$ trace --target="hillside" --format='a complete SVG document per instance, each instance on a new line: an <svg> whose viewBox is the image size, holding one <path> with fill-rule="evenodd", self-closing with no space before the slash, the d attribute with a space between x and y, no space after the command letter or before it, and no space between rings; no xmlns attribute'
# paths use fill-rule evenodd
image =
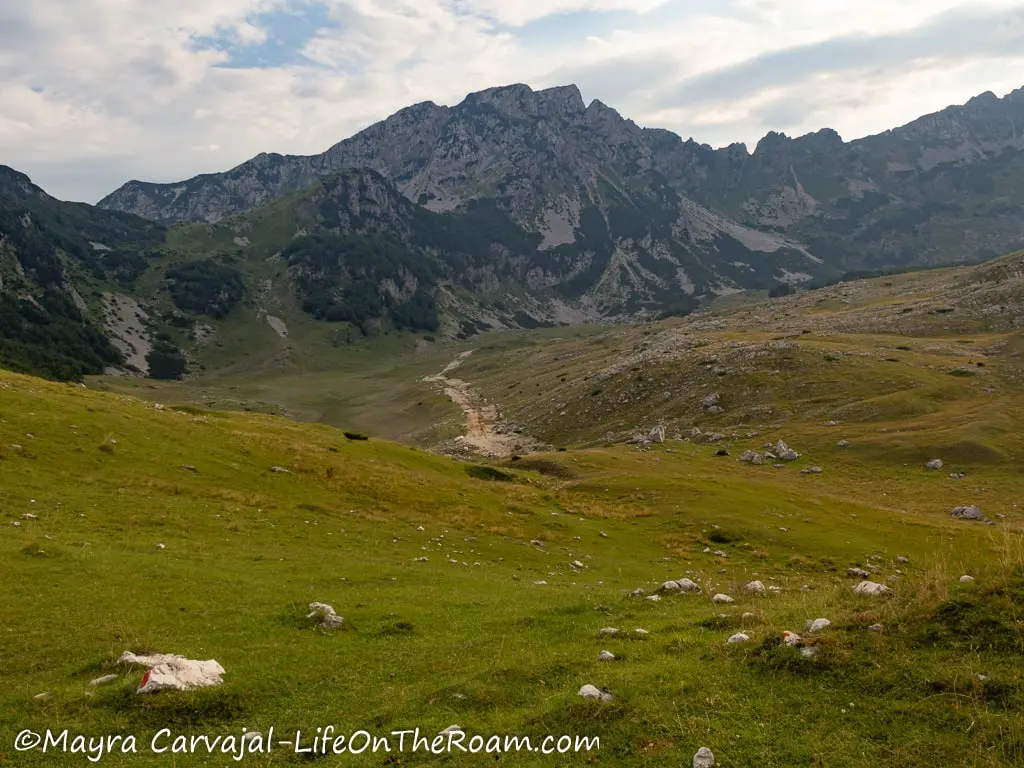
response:
<svg viewBox="0 0 1024 768"><path fill-rule="evenodd" d="M453 108L427 103L411 106L314 156L260 155L227 172L203 175L171 185L131 181L99 202L100 207L132 212L158 221L214 221L312 184L318 178L349 167L370 167L394 182L410 200L442 212L466 207L471 201L490 200L516 224L543 237L542 250L581 244L589 220L603 218L616 245L616 260L632 272L618 289L643 291L642 270L670 279L651 265L672 252L672 240L707 242L721 254L720 262L738 261L763 276L758 264L780 249L804 249L815 258L773 265L772 278L791 281L818 270L816 258L838 272L865 268L952 263L991 257L1024 246L1023 199L1019 181L1024 170L1024 87L1000 99L990 92L884 133L849 142L827 129L794 139L772 131L750 152L743 144L717 149L660 129L641 128L597 100L586 106L575 85L535 91L521 84L475 92ZM722 288L750 283L716 263ZM677 265L703 293L705 274L683 261ZM721 239L736 239L756 255L733 255Z"/></svg>
<svg viewBox="0 0 1024 768"><path fill-rule="evenodd" d="M163 228L138 217L56 200L31 183L27 176L0 165L0 363L8 368L60 378L72 378L103 372L105 368L123 363L126 356L104 332L101 320L104 288L131 280L146 269L154 247L163 240Z"/></svg>
<svg viewBox="0 0 1024 768"><path fill-rule="evenodd" d="M362 728L379 735L417 726L428 736L457 722L470 734L598 736L600 751L558 757L560 765L685 765L700 745L712 748L720 766L739 766L1012 766L1023 758L1024 686L1018 660L1024 644L1017 606L1024 595L1019 476L1012 463L977 461L964 481L892 460L904 437L880 435L845 458L827 461L810 425L790 424L785 437L827 467L822 475L742 465L694 442L556 453L485 470L383 441L350 441L334 429L264 416L177 409L0 372L1 562L6 635L0 668L0 761L50 766L60 755L13 751L14 735L25 729L137 735L139 754L103 756L109 766L163 765L167 756L148 753L149 738L163 727L182 734L303 733L307 748L316 728L334 723L342 734ZM125 650L217 659L226 671L223 685L193 692L136 695L142 670L116 662ZM376 760L431 765L479 765L480 755L376 754ZM330 602L344 618L345 630L318 630L306 614L312 601ZM893 591L880 597L854 595L849 567L863 567ZM700 595L629 596L685 575L703 586ZM996 526L953 520L952 504L978 503ZM246 758L254 765L298 765L301 759L282 749ZM1007 456L1019 456L1019 429L1006 429L997 440ZM585 683L608 689L611 702L586 701L576 694ZM553 757L529 753L501 758L522 765L547 765ZM912 438L930 448L942 425L924 425ZM804 634L806 653L781 642L785 629ZM177 765L210 765L210 756L175 755ZM968 415L989 424L1006 418L989 408ZM828 617L831 626L809 635L805 622ZM762 596L743 590L754 579L772 588ZM736 602L716 605L709 596L721 592ZM95 687L89 681L111 673L115 680ZM750 641L726 644L740 630ZM367 756L334 759L355 765Z"/></svg>

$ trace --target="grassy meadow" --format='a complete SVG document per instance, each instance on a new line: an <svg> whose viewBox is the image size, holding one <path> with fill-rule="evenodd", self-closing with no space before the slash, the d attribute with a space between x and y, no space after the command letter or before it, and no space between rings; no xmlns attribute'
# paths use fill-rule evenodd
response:
<svg viewBox="0 0 1024 768"><path fill-rule="evenodd" d="M86 757L13 750L14 736L23 729L138 735L139 755L105 754L103 765L230 765L231 756L149 755L147 738L163 727L186 734L240 734L243 728L290 734L332 724L342 732L420 729L429 735L455 723L471 734L599 735L600 751L575 755L370 754L319 758L323 765L687 765L699 746L712 747L720 766L1010 766L1024 763L1024 646L1021 446L1010 399L1000 411L949 400L941 409L949 418L910 413L918 428L882 432L870 421L829 428L808 417L727 442L731 457L714 456L721 444L670 441L647 450L596 446L503 462L496 473L466 472L471 465L384 440L352 441L331 426L293 421L274 415L167 405L0 372L0 764L27 766L87 764ZM216 659L227 669L223 686L183 694L135 695L143 670L116 663L125 649ZM741 466L738 451L781 437L807 455L784 468ZM993 453L964 452L939 473L922 467L933 446L965 444L968 433ZM893 591L881 597L855 596L845 569L870 564ZM830 618L832 627L808 638L819 650L810 660L780 639L815 618ZM629 594L686 575L704 592L649 601ZM311 601L330 602L345 619L345 630L322 631L305 614ZM302 765L311 758L280 749L244 760L251 765ZM975 502L997 525L952 521L950 507ZM586 683L611 692L610 702L585 701L575 694ZM742 586L755 578L781 591L763 597L746 594ZM117 673L115 683L93 687L90 679ZM736 598L731 605L711 603L718 591ZM725 643L738 630L750 635L749 643ZM799 474L813 463L825 468L821 475Z"/></svg>

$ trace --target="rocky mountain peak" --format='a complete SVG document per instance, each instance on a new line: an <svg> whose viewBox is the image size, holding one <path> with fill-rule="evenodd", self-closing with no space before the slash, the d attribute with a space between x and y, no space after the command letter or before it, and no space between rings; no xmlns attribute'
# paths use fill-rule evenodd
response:
<svg viewBox="0 0 1024 768"><path fill-rule="evenodd" d="M520 83L504 86L496 87L469 94L457 108L490 107L504 117L511 118L520 118L525 116L561 119L567 121L574 121L584 114L585 108L581 93L575 85L564 86L535 91L525 84Z"/></svg>

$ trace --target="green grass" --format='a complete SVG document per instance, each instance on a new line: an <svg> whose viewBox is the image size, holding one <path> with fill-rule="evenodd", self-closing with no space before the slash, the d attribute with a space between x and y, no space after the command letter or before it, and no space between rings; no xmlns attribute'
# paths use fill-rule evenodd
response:
<svg viewBox="0 0 1024 768"><path fill-rule="evenodd" d="M378 439L351 441L330 427L255 414L163 409L129 397L0 373L0 602L5 608L0 660L0 762L26 766L70 763L72 758L12 751L13 735L23 728L138 734L142 746L158 728L213 735L274 726L279 733L334 724L344 731L419 728L430 734L457 722L474 734L600 735L598 755L503 757L510 765L685 765L699 745L711 746L723 766L1011 766L1024 759L1020 600L1024 586L1016 464L983 455L954 500L946 475L891 461L900 444L862 438L840 455L832 428L804 426L798 437L809 458L781 471L714 458L707 446L679 443L654 451L591 449L507 462L499 471L514 482L470 477L464 464ZM142 671L122 669L114 662L124 650L151 650L219 660L227 670L224 686L190 694L134 695ZM821 615L833 620L813 661L778 643L782 633ZM845 569L876 562L882 579L903 570L889 597L855 597ZM706 593L650 603L627 594L688 573ZM156 757L108 755L106 765L228 765L230 758ZM996 528L951 521L947 509L960 500L1009 517ZM346 618L347 630L325 634L303 617L313 600L329 602ZM494 758L420 755L400 755L398 765L479 765ZM754 577L783 588L775 597L747 597L741 586ZM605 705L575 696L585 682L608 688L616 698ZM305 762L280 750L249 765L298 765ZM978 439L1016 457L1006 438L979 428ZM380 755L324 760L325 764L386 764ZM111 671L122 675L112 686L90 689L88 680ZM742 627L753 643L728 647L724 640ZM797 474L811 459L828 467L820 477ZM731 607L711 604L715 590L737 598ZM626 630L624 637L597 639L606 625ZM595 661L603 647L621 657L614 663ZM957 581L967 571L978 580L967 588ZM628 635L636 626L650 631L644 640Z"/></svg>

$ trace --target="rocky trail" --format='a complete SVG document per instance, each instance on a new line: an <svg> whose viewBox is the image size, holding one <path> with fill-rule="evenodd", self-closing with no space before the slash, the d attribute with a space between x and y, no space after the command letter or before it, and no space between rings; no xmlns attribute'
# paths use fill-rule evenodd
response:
<svg viewBox="0 0 1024 768"><path fill-rule="evenodd" d="M471 353L470 349L448 364L440 373L425 377L422 381L438 384L446 395L464 411L467 423L465 434L455 439L460 449L490 457L505 458L538 450L541 446L536 441L520 432L516 426L503 421L497 405L490 403L466 381L448 375L462 364Z"/></svg>

